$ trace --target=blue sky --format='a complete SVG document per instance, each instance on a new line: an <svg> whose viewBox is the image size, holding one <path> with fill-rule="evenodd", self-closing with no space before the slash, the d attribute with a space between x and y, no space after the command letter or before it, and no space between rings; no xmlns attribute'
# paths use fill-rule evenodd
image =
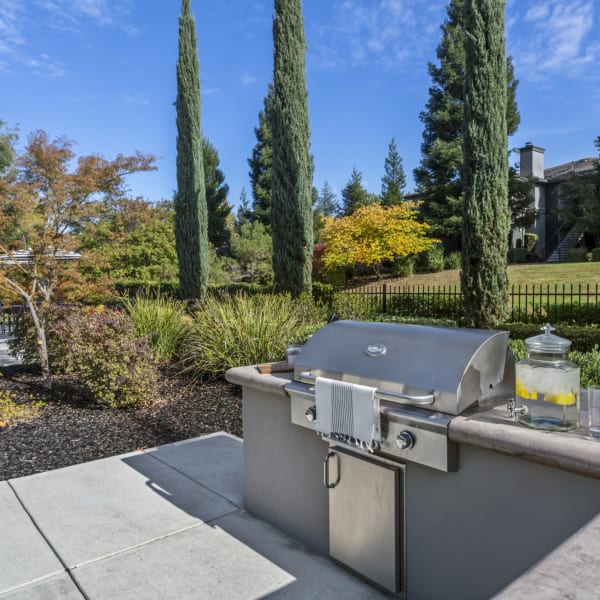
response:
<svg viewBox="0 0 600 600"><path fill-rule="evenodd" d="M180 0L0 0L0 119L19 128L23 138L36 128L75 140L77 154L99 153L109 158L139 150L158 155L158 172L136 175L129 180L132 195L155 200L172 197L175 186L175 71ZM354 166L363 173L363 182L370 192L379 192L388 143L395 137L412 190L412 169L419 164L422 125L418 117L428 99L427 61L434 61L446 13L444 0L303 0L307 43L307 78L316 186L320 189L326 179L339 195ZM507 0L507 50L513 57L519 85L517 97L522 123L508 145L516 148L529 141L546 149L546 167L597 154L592 141L600 134L600 2L596 0ZM247 160L255 143L254 128L272 72L272 0L192 0L192 11L196 18L202 86L202 129L218 150L230 192L229 201L236 205L243 185L250 197Z"/></svg>

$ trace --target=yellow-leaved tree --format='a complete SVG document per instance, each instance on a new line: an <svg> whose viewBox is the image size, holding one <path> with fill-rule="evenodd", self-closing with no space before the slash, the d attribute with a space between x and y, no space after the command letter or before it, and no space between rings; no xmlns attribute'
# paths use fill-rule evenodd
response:
<svg viewBox="0 0 600 600"><path fill-rule="evenodd" d="M418 202L404 202L400 204L388 207L376 204L361 207L348 216L336 219L331 217L324 218L323 239L325 246L322 262L325 269L329 271L359 264L373 267L378 277L381 277L380 267L383 260L401 258L427 250L438 240L426 237L430 226L417 220Z"/></svg>

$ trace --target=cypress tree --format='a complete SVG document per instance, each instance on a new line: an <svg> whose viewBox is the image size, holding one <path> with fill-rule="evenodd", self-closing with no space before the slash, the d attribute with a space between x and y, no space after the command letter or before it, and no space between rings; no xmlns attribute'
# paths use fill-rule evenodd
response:
<svg viewBox="0 0 600 600"><path fill-rule="evenodd" d="M301 5L301 0L275 0L273 31L275 52L274 56L273 99L271 117L273 142L273 176L272 183L271 230L273 241L274 288L279 291L290 291L295 297L304 291L310 291L313 248L312 211L312 163L310 153L310 138L305 70L305 58L306 46Z"/></svg>
<svg viewBox="0 0 600 600"><path fill-rule="evenodd" d="M504 23L504 0L465 0L466 57L465 62L463 173L464 194L461 280L466 323L471 326L486 328L497 326L507 317L508 298L508 282L506 266L510 225L510 213L508 203L508 159L506 105L507 99Z"/></svg>
<svg viewBox="0 0 600 600"><path fill-rule="evenodd" d="M200 82L195 23L190 11L190 0L182 0L182 9L179 21L179 57L177 65L177 97L176 101L177 147L177 190L174 201L176 245L179 267L180 296L185 299L196 299L201 297L207 286L209 270L209 250L207 228L207 216L200 121Z"/></svg>
<svg viewBox="0 0 600 600"><path fill-rule="evenodd" d="M463 187L462 176L463 155L462 150L464 75L465 65L464 0L450 0L447 7L447 18L441 28L442 38L436 50L438 65L429 62L428 71L433 83L429 89L429 99L420 117L424 125L421 164L413 171L417 188L423 195L422 213L426 222L432 226L432 234L443 239L449 249L459 248L462 228ZM506 57L507 89L507 131L510 136L517 130L520 118L516 102L516 90L518 83L515 77L511 57Z"/></svg>
<svg viewBox="0 0 600 600"><path fill-rule="evenodd" d="M395 138L392 139L388 147L388 154L385 160L384 169L385 174L382 180L381 204L385 206L391 206L399 204L403 201L403 191L406 185L406 179L401 156L398 152Z"/></svg>

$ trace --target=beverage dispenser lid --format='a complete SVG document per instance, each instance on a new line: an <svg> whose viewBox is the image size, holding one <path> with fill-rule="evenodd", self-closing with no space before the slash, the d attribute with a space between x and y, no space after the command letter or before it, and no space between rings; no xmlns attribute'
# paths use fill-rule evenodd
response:
<svg viewBox="0 0 600 600"><path fill-rule="evenodd" d="M564 353L568 352L571 346L571 341L550 333L555 329L548 323L540 329L545 332L543 334L525 339L526 348L539 352L552 353Z"/></svg>

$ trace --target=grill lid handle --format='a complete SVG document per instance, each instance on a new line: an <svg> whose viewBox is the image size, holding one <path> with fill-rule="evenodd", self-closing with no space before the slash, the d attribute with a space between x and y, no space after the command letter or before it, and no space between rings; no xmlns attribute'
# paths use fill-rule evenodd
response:
<svg viewBox="0 0 600 600"><path fill-rule="evenodd" d="M390 400L398 404L413 405L429 405L434 403L435 399L433 392L421 395L413 395L387 391L379 389L376 389L375 396L381 400ZM298 380L304 383L312 385L316 384L316 377L314 377L310 371L302 371L298 376Z"/></svg>

